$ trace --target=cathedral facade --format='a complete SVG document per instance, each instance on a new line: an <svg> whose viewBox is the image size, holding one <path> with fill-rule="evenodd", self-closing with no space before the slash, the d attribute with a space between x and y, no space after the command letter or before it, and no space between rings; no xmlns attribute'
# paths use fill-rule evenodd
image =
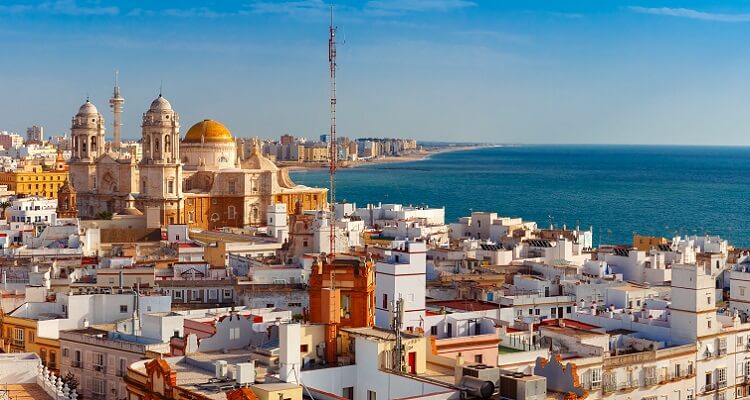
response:
<svg viewBox="0 0 750 400"><path fill-rule="evenodd" d="M112 150L105 138L105 121L95 106L87 100L73 119L71 128L73 154L70 161L70 187L76 194L76 211L81 218L95 218L103 213L115 214L127 209L132 214L133 198L136 210L152 215L157 212L162 225L181 224L208 229L265 225L267 206L276 203L286 203L288 212L293 212L299 203L304 209L321 210L327 207L327 190L293 184L286 169L277 167L272 161L262 156L258 142L254 143L252 154L244 158L229 130L219 122L208 119L196 123L181 137L179 115L165 98L159 95L142 116L142 159L136 163L134 155Z"/></svg>

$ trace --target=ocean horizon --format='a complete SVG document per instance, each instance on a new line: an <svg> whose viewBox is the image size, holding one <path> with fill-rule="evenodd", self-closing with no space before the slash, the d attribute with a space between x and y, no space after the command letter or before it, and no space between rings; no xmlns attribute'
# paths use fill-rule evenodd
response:
<svg viewBox="0 0 750 400"><path fill-rule="evenodd" d="M337 170L337 200L357 203L360 207L370 203L397 203L446 208L446 222L452 222L475 211L495 212L501 216L519 217L537 222L541 226L593 227L595 244L631 244L634 233L667 237L704 234L719 235L738 247L750 247L750 148L721 146L617 145L509 145L435 154L423 160L361 166ZM291 171L294 182L310 186L328 186L327 170Z"/></svg>

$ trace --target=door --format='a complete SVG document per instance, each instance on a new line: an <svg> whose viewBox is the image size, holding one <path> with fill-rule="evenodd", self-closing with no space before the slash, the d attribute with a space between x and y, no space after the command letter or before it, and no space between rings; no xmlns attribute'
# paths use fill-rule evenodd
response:
<svg viewBox="0 0 750 400"><path fill-rule="evenodd" d="M409 371L412 375L417 373L416 368L416 352L409 352L408 355L408 361Z"/></svg>
<svg viewBox="0 0 750 400"><path fill-rule="evenodd" d="M557 314L558 318L564 318L563 309L563 307L558 307L558 309Z"/></svg>

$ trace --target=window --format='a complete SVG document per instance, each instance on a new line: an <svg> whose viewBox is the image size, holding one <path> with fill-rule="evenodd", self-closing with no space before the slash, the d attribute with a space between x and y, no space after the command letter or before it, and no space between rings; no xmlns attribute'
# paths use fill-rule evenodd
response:
<svg viewBox="0 0 750 400"><path fill-rule="evenodd" d="M69 356L69 349L67 348L63 348L62 351L62 357L64 358L68 358Z"/></svg>
<svg viewBox="0 0 750 400"><path fill-rule="evenodd" d="M175 192L174 187L174 180L169 180L168 183L168 193L170 193L170 194Z"/></svg>
<svg viewBox="0 0 750 400"><path fill-rule="evenodd" d="M24 347L24 330L21 328L14 328L13 343L16 346L20 347Z"/></svg>
<svg viewBox="0 0 750 400"><path fill-rule="evenodd" d="M717 369L717 379L719 386L726 386L727 377L727 373L726 368L721 368Z"/></svg>
<svg viewBox="0 0 750 400"><path fill-rule="evenodd" d="M743 344L743 336L739 336L736 338L736 342L737 346L742 346Z"/></svg>
<svg viewBox="0 0 750 400"><path fill-rule="evenodd" d="M100 379L94 379L92 393L96 395L103 396L105 395L106 382L104 380Z"/></svg>
<svg viewBox="0 0 750 400"><path fill-rule="evenodd" d="M711 296L707 296L707 304L709 304L710 306L711 302Z"/></svg>
<svg viewBox="0 0 750 400"><path fill-rule="evenodd" d="M602 378L602 370L597 368L590 370L591 384L591 388L594 389L598 388L601 386Z"/></svg>
<svg viewBox="0 0 750 400"><path fill-rule="evenodd" d="M572 312L572 308L573 307L569 306L566 308L566 312L569 314L573 313Z"/></svg>
<svg viewBox="0 0 750 400"><path fill-rule="evenodd" d="M218 299L218 290L216 289L212 289L208 291L208 295L209 299L214 299L214 300Z"/></svg>
<svg viewBox="0 0 750 400"><path fill-rule="evenodd" d="M438 330L436 325L432 325L430 329L430 334L433 336L437 336Z"/></svg>
<svg viewBox="0 0 750 400"><path fill-rule="evenodd" d="M193 223L195 219L195 217L194 219L195 213L193 211L189 211L191 212L188 212L188 221L189 223Z"/></svg>
<svg viewBox="0 0 750 400"><path fill-rule="evenodd" d="M745 295L745 287L741 286L739 288L740 295L743 296Z"/></svg>
<svg viewBox="0 0 750 400"><path fill-rule="evenodd" d="M533 309L529 309L528 311L528 315L533 315Z"/></svg>
<svg viewBox="0 0 750 400"><path fill-rule="evenodd" d="M709 320L707 320L707 327L710 329L712 326L712 322L709 318Z"/></svg>
<svg viewBox="0 0 750 400"><path fill-rule="evenodd" d="M231 195L232 194L236 193L236 180L234 179L230 179L228 182L228 191Z"/></svg>
<svg viewBox="0 0 750 400"><path fill-rule="evenodd" d="M303 353L307 353L309 350L309 348L308 344L304 344L300 345L300 352Z"/></svg>
<svg viewBox="0 0 750 400"><path fill-rule="evenodd" d="M31 343L35 343L35 333L34 331L30 331L29 333L28 331L28 342Z"/></svg>
<svg viewBox="0 0 750 400"><path fill-rule="evenodd" d="M224 289L223 294L225 298L228 298L232 296L232 294L231 290L227 289Z"/></svg>
<svg viewBox="0 0 750 400"><path fill-rule="evenodd" d="M126 305L120 305L120 313L127 313L128 311L128 306Z"/></svg>
<svg viewBox="0 0 750 400"><path fill-rule="evenodd" d="M384 309L388 309L388 296L387 294L383 294L382 301L382 308Z"/></svg>
<svg viewBox="0 0 750 400"><path fill-rule="evenodd" d="M266 306L266 308L274 308L274 304L272 303L267 303Z"/></svg>
<svg viewBox="0 0 750 400"><path fill-rule="evenodd" d="M48 365L50 369L57 369L56 364L56 352L54 351L50 351L49 354L49 360Z"/></svg>
<svg viewBox="0 0 750 400"><path fill-rule="evenodd" d="M474 357L474 362L478 363L482 363L482 358L483 360L482 354L476 354Z"/></svg>
<svg viewBox="0 0 750 400"><path fill-rule="evenodd" d="M354 398L354 388L352 387L344 387L342 393L342 397L346 398L344 399L353 400Z"/></svg>
<svg viewBox="0 0 750 400"><path fill-rule="evenodd" d="M126 376L127 372L126 359L122 358L120 358L119 361L119 367L117 373L118 376L122 377Z"/></svg>
<svg viewBox="0 0 750 400"><path fill-rule="evenodd" d="M183 292L181 291L175 291L174 294L175 294L175 298L180 299L184 298L183 297Z"/></svg>
<svg viewBox="0 0 750 400"><path fill-rule="evenodd" d="M228 206L227 210L228 218L229 219L235 219L236 217L236 208L233 206Z"/></svg>
<svg viewBox="0 0 750 400"><path fill-rule="evenodd" d="M42 364L42 365L46 366L47 364L47 350L45 349L41 349L40 352L40 356Z"/></svg>
<svg viewBox="0 0 750 400"><path fill-rule="evenodd" d="M377 395L375 391L368 390L367 393L367 400L377 400Z"/></svg>
<svg viewBox="0 0 750 400"><path fill-rule="evenodd" d="M229 336L229 340L236 340L240 339L240 328L238 327L234 327L230 328Z"/></svg>
<svg viewBox="0 0 750 400"><path fill-rule="evenodd" d="M74 354L74 357L72 362L72 366L77 368L82 367L82 359L81 352L80 350L76 350Z"/></svg>

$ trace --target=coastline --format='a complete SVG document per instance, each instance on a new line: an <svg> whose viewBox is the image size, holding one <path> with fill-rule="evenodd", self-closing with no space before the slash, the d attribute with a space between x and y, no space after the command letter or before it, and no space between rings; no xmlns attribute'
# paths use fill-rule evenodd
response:
<svg viewBox="0 0 750 400"><path fill-rule="evenodd" d="M492 147L500 147L500 145L478 145L474 146L449 146L429 149L400 156L389 156L366 160L348 161L340 162L338 168L356 168L364 166L409 162L422 161L428 159L434 155L451 152L464 151ZM327 163L310 163L288 162L278 162L277 166L286 168L290 171L321 170L330 168Z"/></svg>

